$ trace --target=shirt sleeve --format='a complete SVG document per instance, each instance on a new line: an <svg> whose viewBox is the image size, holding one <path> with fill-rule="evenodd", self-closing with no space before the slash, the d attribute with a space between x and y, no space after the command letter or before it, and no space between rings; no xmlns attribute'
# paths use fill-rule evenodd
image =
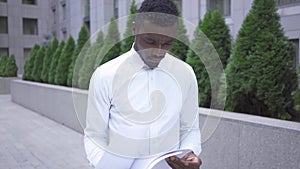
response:
<svg viewBox="0 0 300 169"><path fill-rule="evenodd" d="M104 151L102 147L107 145L108 135L108 129L109 111L110 107L109 90L100 72L96 70L93 74L90 83L88 95L87 109L86 118L86 126L84 130L84 145L87 157L91 165L96 166L100 160L104 153Z"/></svg>
<svg viewBox="0 0 300 169"><path fill-rule="evenodd" d="M187 91L186 97L183 103L183 108L180 117L180 149L191 149L196 155L200 154L202 150L201 145L201 136L199 124L198 101L198 87L195 75L193 74L193 78L191 78L191 82L189 87Z"/></svg>

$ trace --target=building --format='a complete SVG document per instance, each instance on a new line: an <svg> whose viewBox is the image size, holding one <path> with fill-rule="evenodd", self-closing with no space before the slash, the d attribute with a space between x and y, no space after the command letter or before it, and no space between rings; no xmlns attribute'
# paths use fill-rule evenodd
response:
<svg viewBox="0 0 300 169"><path fill-rule="evenodd" d="M213 9L220 8L225 20L229 27L233 39L236 37L241 26L251 7L253 0L177 0L179 5L182 10L182 15L185 21L196 26L198 25L199 19L202 19L208 9ZM112 17L117 18L121 18L129 14L131 0L91 0L91 19L91 34L95 33L98 29L102 27L108 23ZM285 32L285 34L296 46L295 66L299 64L299 50L300 28L300 0L276 0L278 11L281 17L281 22ZM119 25L121 36L125 30L124 28L125 24L121 21ZM188 34L191 39L193 38L193 34L194 30L187 28ZM136 0L138 8L143 0Z"/></svg>
<svg viewBox="0 0 300 169"><path fill-rule="evenodd" d="M129 14L131 0L51 0L47 1L43 0L0 0L0 56L4 53L15 55L19 69L19 73L23 73L23 67L25 59L35 43L44 43L50 40L53 35L59 40L66 40L71 34L76 40L82 24L86 26L92 35L109 23L111 17L120 18L119 25L120 34L123 35L125 30L126 20L122 19ZM177 0L179 5L182 10L182 16L188 24L198 25L199 19L203 18L208 9L213 9L220 8L227 23L230 29L233 39L236 37L244 19L249 11L253 0ZM297 55L295 57L295 65L299 65L300 14L300 0L276 0L278 11L281 17L281 21L286 35L296 46ZM188 34L191 39L193 38L193 29L187 28ZM138 8L143 0L136 0Z"/></svg>
<svg viewBox="0 0 300 169"><path fill-rule="evenodd" d="M43 39L47 38L47 33L49 33L49 25L48 21L49 15L49 8L48 1L38 0L0 0L0 55L5 54L14 54L16 59L17 64L19 68L19 72L23 72L24 60L35 43L41 43Z"/></svg>
<svg viewBox="0 0 300 169"><path fill-rule="evenodd" d="M70 35L72 35L74 39L77 39L78 35L78 33L83 25L87 26L88 29L90 29L89 16L90 11L89 9L90 5L89 4L90 0L51 0L50 7L51 8L47 10L51 12L49 18L51 34L56 37L59 41L62 40L67 40L67 39Z"/></svg>

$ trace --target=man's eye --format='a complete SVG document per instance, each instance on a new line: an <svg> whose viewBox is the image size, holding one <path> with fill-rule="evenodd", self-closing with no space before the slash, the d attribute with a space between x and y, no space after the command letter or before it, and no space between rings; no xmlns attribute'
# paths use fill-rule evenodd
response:
<svg viewBox="0 0 300 169"><path fill-rule="evenodd" d="M149 44L154 44L155 42L153 40L149 39L144 39L145 42Z"/></svg>

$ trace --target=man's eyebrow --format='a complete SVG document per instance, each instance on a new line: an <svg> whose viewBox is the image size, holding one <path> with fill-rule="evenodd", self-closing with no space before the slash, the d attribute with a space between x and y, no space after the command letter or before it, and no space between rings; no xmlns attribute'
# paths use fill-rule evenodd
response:
<svg viewBox="0 0 300 169"><path fill-rule="evenodd" d="M172 38L171 40L164 42L167 43L172 43L175 39L176 38Z"/></svg>

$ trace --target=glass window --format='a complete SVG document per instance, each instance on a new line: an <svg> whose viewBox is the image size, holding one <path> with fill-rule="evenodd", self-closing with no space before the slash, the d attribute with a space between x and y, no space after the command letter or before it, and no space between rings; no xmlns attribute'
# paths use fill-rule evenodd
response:
<svg viewBox="0 0 300 169"><path fill-rule="evenodd" d="M52 10L53 22L53 24L56 24L56 9L54 7Z"/></svg>
<svg viewBox="0 0 300 169"><path fill-rule="evenodd" d="M0 16L0 26L1 24L0 29L0 34L7 34L8 32L8 21L7 17L3 16Z"/></svg>
<svg viewBox="0 0 300 169"><path fill-rule="evenodd" d="M119 4L118 0L114 0L114 18L117 19L118 17L118 10Z"/></svg>
<svg viewBox="0 0 300 169"><path fill-rule="evenodd" d="M289 41L292 42L295 46L295 51L296 49L295 54L294 65L296 68L299 64L299 39L293 39Z"/></svg>
<svg viewBox="0 0 300 169"><path fill-rule="evenodd" d="M0 48L0 57L4 55L7 55L7 57L9 53L8 50L9 52L8 48Z"/></svg>
<svg viewBox="0 0 300 169"><path fill-rule="evenodd" d="M23 34L26 35L38 35L38 20L36 19L27 18L23 18Z"/></svg>
<svg viewBox="0 0 300 169"><path fill-rule="evenodd" d="M208 5L209 9L214 10L215 10L219 9L223 15L224 16L230 16L231 14L231 0L208 0Z"/></svg>
<svg viewBox="0 0 300 169"><path fill-rule="evenodd" d="M289 4L300 3L300 0L276 0L276 2L277 6L288 5Z"/></svg>
<svg viewBox="0 0 300 169"><path fill-rule="evenodd" d="M35 5L37 5L37 0L22 0L22 4Z"/></svg>
<svg viewBox="0 0 300 169"><path fill-rule="evenodd" d="M67 19L66 18L66 4L64 4L66 3L62 4L62 10L63 20Z"/></svg>

